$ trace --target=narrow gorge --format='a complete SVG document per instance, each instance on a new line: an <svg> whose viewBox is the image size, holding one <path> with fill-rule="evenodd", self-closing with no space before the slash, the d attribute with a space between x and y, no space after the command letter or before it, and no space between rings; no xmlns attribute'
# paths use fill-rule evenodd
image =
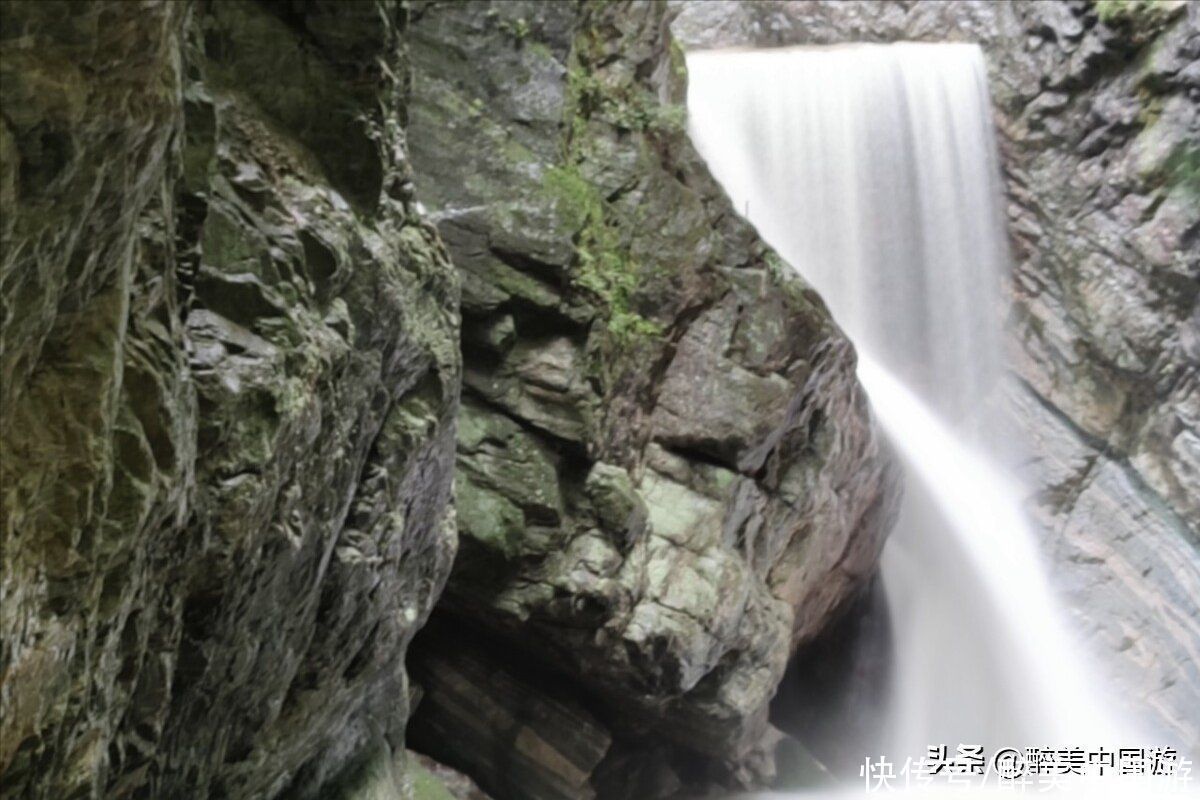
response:
<svg viewBox="0 0 1200 800"><path fill-rule="evenodd" d="M116 798L246 800L648 800L861 790L863 758L925 756L925 745L1171 747L1179 762L1200 756L1200 11L1195 2L851 0L0 0L0 799ZM894 754L884 730L911 732Z"/></svg>

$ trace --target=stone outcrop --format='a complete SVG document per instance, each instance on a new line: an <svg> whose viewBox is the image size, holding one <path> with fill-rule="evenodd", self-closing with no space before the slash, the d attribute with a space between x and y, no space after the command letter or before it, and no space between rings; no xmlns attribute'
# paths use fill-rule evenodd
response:
<svg viewBox="0 0 1200 800"><path fill-rule="evenodd" d="M415 212L403 129L407 71L402 11L391 3L256 3L225 0L202 4L168 2L4 3L0 64L2 391L3 566L0 575L0 796L7 797L308 797L372 746L399 747L407 714L404 651L448 574L456 543L450 500L455 416L460 382L458 279L436 234Z"/></svg>
<svg viewBox="0 0 1200 800"><path fill-rule="evenodd" d="M854 378L854 353L818 299L734 211L685 137L683 52L671 44L663 3L415 3L411 28L414 82L409 131L417 191L462 273L464 378L456 489L462 548L436 618L440 630L484 646L466 662L444 635L415 644L413 670L430 684L414 720L418 747L469 773L496 798L655 797L680 788L672 767L687 762L686 776L753 784L769 778L776 735L767 724L767 708L792 650L821 630L873 573L897 486ZM566 683L572 708L537 694L551 682ZM489 697L489 670L500 688Z"/></svg>
<svg viewBox="0 0 1200 800"><path fill-rule="evenodd" d="M790 655L841 612L873 573L899 485L854 378L855 354L816 296L732 210L683 134L685 69L663 3L411 3L321 0L4 2L0 49L0 219L2 554L0 573L0 797L419 798L473 797L652 798L683 790L683 780L748 785L770 779L774 750L792 745L767 723L767 708ZM437 600L456 563L437 626L415 644L414 687L404 671L409 643ZM470 774L481 786L402 749L411 702L414 742Z"/></svg>
<svg viewBox="0 0 1200 800"><path fill-rule="evenodd" d="M1031 504L1056 555L1056 573L1095 642L1117 656L1111 660L1133 708L1154 710L1158 724L1200 752L1200 682L1196 654L1200 649L1200 227L1200 6L1194 3L1051 2L764 2L749 3L680 3L674 33L688 47L911 40L980 42L986 53L1003 154L1014 256L1012 351L1018 382L1013 404L1032 449L1028 474L1036 490Z"/></svg>

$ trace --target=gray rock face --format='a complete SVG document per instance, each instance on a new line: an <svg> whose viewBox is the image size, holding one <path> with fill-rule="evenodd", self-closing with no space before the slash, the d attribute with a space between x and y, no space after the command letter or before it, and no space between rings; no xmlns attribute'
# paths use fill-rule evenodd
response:
<svg viewBox="0 0 1200 800"><path fill-rule="evenodd" d="M402 124L406 68L402 15L392 4L21 2L3 4L0 149L2 357L3 566L0 572L0 781L3 797L308 797L359 753L385 739L400 744L407 710L403 654L446 578L455 547L454 516L448 512L459 379L457 277L434 231L410 208L411 187Z"/></svg>
<svg viewBox="0 0 1200 800"><path fill-rule="evenodd" d="M1150 708L1178 738L1200 752L1200 682L1193 657L1200 645L1200 249L1200 149L1200 5L1163 1L1140 8L1079 2L945 3L768 2L756 3L682 3L673 31L689 47L910 40L978 40L986 51L1002 146L1014 253L1013 352L1022 395L1014 403L1034 445L1030 472L1037 490L1032 503L1058 556L1057 571L1096 640L1119 655L1114 661L1135 707Z"/></svg>
<svg viewBox="0 0 1200 800"><path fill-rule="evenodd" d="M1011 95L996 97L1007 117L1008 165L1016 272L1014 284L1017 369L1038 412L1019 416L1046 446L1034 453L1038 490L1034 500L1060 559L1062 581L1099 645L1117 654L1113 666L1133 708L1153 710L1157 724L1194 752L1200 752L1200 672L1195 657L1200 641L1200 250L1200 7L1179 4L1158 14L1097 19L1079 7L1055 20L1043 20L1035 7L1019 17L1028 49L1010 61L1046 77L1037 89L1029 78L1020 79Z"/></svg>
<svg viewBox="0 0 1200 800"><path fill-rule="evenodd" d="M684 70L680 51L670 44L662 4L496 3L417 4L412 17L414 93L409 130L417 188L462 274L464 377L456 492L463 547L437 617L467 639L477 625L499 642L474 658L490 660L515 698L538 690L522 664L529 661L567 682L584 718L605 759L553 752L572 738L552 735L555 714L537 714L485 748L464 745L485 735L464 718L512 715L473 686L487 669L448 667L455 655L432 642L416 649L414 670L435 683L414 720L426 749L472 775L497 798L610 796L650 798L679 787L671 761L700 755L728 780L754 782L771 773L767 706L793 649L822 629L874 570L897 486L854 378L854 353L817 297L736 216L683 134ZM521 748L522 741L550 741L547 748Z"/></svg>

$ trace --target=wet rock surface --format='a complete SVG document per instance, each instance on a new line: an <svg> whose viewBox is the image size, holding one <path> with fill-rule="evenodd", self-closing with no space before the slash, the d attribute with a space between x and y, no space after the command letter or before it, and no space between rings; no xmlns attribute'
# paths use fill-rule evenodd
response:
<svg viewBox="0 0 1200 800"><path fill-rule="evenodd" d="M4 3L0 57L3 333L3 512L0 632L0 787L2 797L308 797L371 746L399 746L407 713L404 653L448 573L456 542L449 504L459 383L458 277L435 233L414 211L402 123L405 100L404 14L393 3L230 3L194 4L168 2Z"/></svg>
<svg viewBox="0 0 1200 800"><path fill-rule="evenodd" d="M1200 6L1171 1L1142 4L1067 2L962 3L768 2L671 3L680 11L672 31L687 47L760 46L906 40L980 42L987 56L1009 198L1008 213L1014 253L1012 349L1019 385L1012 403L1033 447L1028 471L1036 491L1031 504L1056 554L1055 571L1090 636L1107 650L1132 708L1153 709L1157 725L1194 750L1200 749L1200 677L1194 655L1200 643L1200 300L1200 116Z"/></svg>
<svg viewBox="0 0 1200 800"><path fill-rule="evenodd" d="M661 4L496 3L415 4L412 25L414 93L409 130L417 191L462 273L464 382L455 497L463 543L436 620L466 642L481 628L491 643L474 656L514 687L507 712L473 679L458 682L457 704L434 699L451 673L486 675L488 670L442 667L454 647L418 645L413 669L432 683L413 724L422 728L421 748L474 776L496 797L667 797L689 779L751 785L771 779L778 736L767 724L767 707L793 650L821 630L873 573L897 486L853 375L854 353L819 300L734 212L683 134L685 69ZM517 726L508 741L469 725L470 712L511 716L514 705L536 710L539 682L528 674L527 662L565 682L599 745L584 757L555 750L568 742L551 727ZM474 733L491 736L488 748L463 744ZM523 731L549 747L523 747ZM547 726L554 713L533 715Z"/></svg>

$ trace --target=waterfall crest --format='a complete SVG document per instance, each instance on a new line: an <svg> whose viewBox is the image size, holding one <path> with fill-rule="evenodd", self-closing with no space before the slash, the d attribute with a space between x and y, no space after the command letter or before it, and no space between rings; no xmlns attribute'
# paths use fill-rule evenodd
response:
<svg viewBox="0 0 1200 800"><path fill-rule="evenodd" d="M881 713L891 755L920 757L928 745L970 743L992 748L1047 743L1114 743L1113 726L1097 700L1073 637L1067 635L1019 503L1020 492L994 461L995 416L987 412L1002 385L1002 288L1008 261L998 169L982 53L974 44L908 44L690 53L689 126L693 140L739 211L820 292L861 353L859 373L880 422L906 463L906 500L882 564L896 644L891 707Z"/></svg>

